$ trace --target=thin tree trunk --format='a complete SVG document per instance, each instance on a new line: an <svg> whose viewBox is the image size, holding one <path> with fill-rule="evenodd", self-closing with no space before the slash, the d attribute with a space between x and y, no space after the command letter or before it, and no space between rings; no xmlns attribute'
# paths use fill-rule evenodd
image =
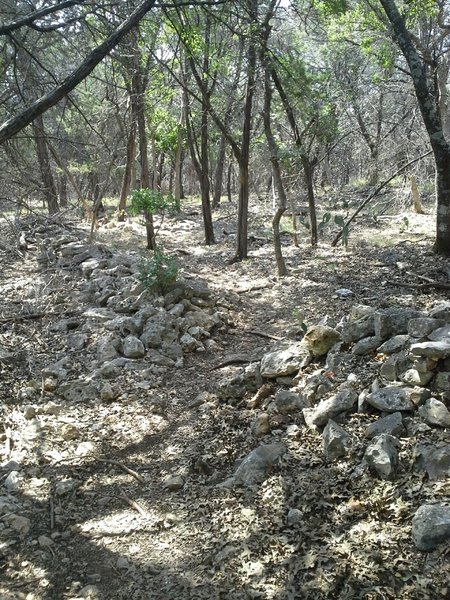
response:
<svg viewBox="0 0 450 600"><path fill-rule="evenodd" d="M180 203L182 196L182 167L183 145L184 140L183 131L183 124L186 111L185 110L184 99L183 103L177 129L177 143L174 164L174 197L176 205L180 210Z"/></svg>
<svg viewBox="0 0 450 600"><path fill-rule="evenodd" d="M249 0L248 5L248 10L250 17L250 30L254 34L250 36L247 57L247 71L246 96L244 110L244 117L242 141L238 159L239 165L239 177L240 183L238 207L237 248L234 260L240 261L248 257L248 219L249 197L249 168L253 102L255 87L255 83L257 55L256 51L257 41L255 28L257 24L258 4L257 0Z"/></svg>
<svg viewBox="0 0 450 600"><path fill-rule="evenodd" d="M42 114L39 114L33 122L33 128L36 146L37 155L43 186L43 193L46 201L49 214L53 214L57 213L59 209L57 192L51 168Z"/></svg>
<svg viewBox="0 0 450 600"><path fill-rule="evenodd" d="M140 158L141 180L141 189L150 189L149 161L148 160L148 146L146 130L145 111L144 92L141 80L136 87L138 93L136 96L136 108ZM152 250L156 249L153 215L145 209L144 214L146 230L147 248ZM138 73L134 76L141 78Z"/></svg>
<svg viewBox="0 0 450 600"><path fill-rule="evenodd" d="M47 146L56 164L63 172L66 178L74 190L78 200L82 205L85 201L82 192L74 176L67 167L64 162L60 157L56 150L49 140L47 138Z"/></svg>
<svg viewBox="0 0 450 600"><path fill-rule="evenodd" d="M127 143L126 156L126 163L122 183L118 208L118 221L125 221L125 212L128 196L130 192L132 177L132 173L136 156L136 120L134 115L132 113L132 119Z"/></svg>
<svg viewBox="0 0 450 600"><path fill-rule="evenodd" d="M223 179L225 163L226 153L226 137L222 134L220 142L218 154L216 167L214 177L214 190L213 195L212 208L215 209L219 207L222 193Z"/></svg>
<svg viewBox="0 0 450 600"><path fill-rule="evenodd" d="M231 186L232 178L233 164L231 160L230 161L228 165L227 176L227 194L228 202L231 203L232 201L232 184Z"/></svg>
<svg viewBox="0 0 450 600"><path fill-rule="evenodd" d="M418 187L416 177L412 174L410 178L411 188L411 193L413 201L413 207L416 214L425 214L421 201Z"/></svg>
<svg viewBox="0 0 450 600"><path fill-rule="evenodd" d="M272 91L270 83L270 77L267 68L265 72L264 93L264 104L263 117L265 134L267 139L272 167L273 181L275 183L278 193L278 200L279 204L272 221L274 250L278 273L280 277L288 274L281 247L280 226L280 222L287 206L287 200L282 178L278 157L279 150L271 126L271 109Z"/></svg>
<svg viewBox="0 0 450 600"><path fill-rule="evenodd" d="M307 157L302 155L301 160L304 172L305 181L307 189L309 211L310 225L311 245L316 248L318 241L317 216L316 211L315 198L313 182L314 176L314 163Z"/></svg>

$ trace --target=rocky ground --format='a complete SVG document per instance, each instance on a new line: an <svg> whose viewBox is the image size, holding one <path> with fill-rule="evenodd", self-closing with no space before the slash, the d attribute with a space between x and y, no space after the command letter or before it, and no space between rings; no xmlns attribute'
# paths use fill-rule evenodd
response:
<svg viewBox="0 0 450 600"><path fill-rule="evenodd" d="M88 225L69 218L44 219L36 215L1 222L0 331L1 468L0 473L0 597L7 599L220 599L449 599L449 443L447 415L447 313L432 309L449 298L450 264L432 254L433 217L408 213L376 220L362 217L350 235L349 248L330 249L331 230L326 230L319 249L312 251L304 235L297 249L286 232L283 247L291 275L279 280L275 274L267 214L254 208L250 260L234 264L233 208L225 204L216 219L218 245L203 247L199 206L191 205L177 218L166 218L158 235L162 245L178 262L178 284L155 297L139 285L139 255L145 254L143 229L136 220L121 225L111 220L97 229L95 244L87 246ZM339 333L338 346L315 352L302 326L310 327L309 339L316 337L318 323Z"/></svg>

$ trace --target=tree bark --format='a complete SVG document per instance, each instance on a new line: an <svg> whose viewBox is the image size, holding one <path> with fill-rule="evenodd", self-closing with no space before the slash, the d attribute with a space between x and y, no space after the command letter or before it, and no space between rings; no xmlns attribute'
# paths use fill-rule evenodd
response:
<svg viewBox="0 0 450 600"><path fill-rule="evenodd" d="M86 58L77 69L76 69L57 86L50 92L46 94L16 116L5 122L0 128L0 144L5 142L28 125L37 117L56 104L78 85L82 81L87 77L111 50L115 48L118 44L139 22L153 6L156 0L145 0L130 15L107 39L93 50Z"/></svg>
<svg viewBox="0 0 450 600"><path fill-rule="evenodd" d="M42 191L46 202L49 214L53 214L57 213L59 209L57 192L51 168L42 115L38 115L33 123L33 128L36 146L37 155L42 181L43 187Z"/></svg>
<svg viewBox="0 0 450 600"><path fill-rule="evenodd" d="M123 177L118 208L118 221L125 221L125 212L128 196L130 192L132 173L136 156L136 120L132 110L130 129L127 142L125 171Z"/></svg>
<svg viewBox="0 0 450 600"><path fill-rule="evenodd" d="M282 178L278 155L279 151L278 146L272 131L271 122L271 111L272 91L268 69L266 69L264 83L264 105L263 114L264 128L269 150L273 177L278 193L278 206L272 221L274 250L279 277L286 276L288 273L281 247L280 226L280 222L287 206L287 200Z"/></svg>
<svg viewBox="0 0 450 600"><path fill-rule="evenodd" d="M302 154L301 158L307 190L310 224L310 237L312 246L316 247L318 243L318 238L317 219L314 189L314 175L315 161Z"/></svg>
<svg viewBox="0 0 450 600"><path fill-rule="evenodd" d="M379 0L391 24L395 38L408 64L419 107L430 141L433 152L436 168L436 188L437 210L436 235L434 249L439 254L450 256L450 145L445 138L440 114L437 107L437 99L430 89L427 79L426 66L415 48L412 38L398 9L395 0Z"/></svg>

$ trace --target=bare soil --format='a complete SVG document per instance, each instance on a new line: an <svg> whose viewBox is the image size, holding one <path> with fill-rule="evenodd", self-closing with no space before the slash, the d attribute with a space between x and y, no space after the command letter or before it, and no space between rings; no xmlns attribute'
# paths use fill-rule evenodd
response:
<svg viewBox="0 0 450 600"><path fill-rule="evenodd" d="M362 599L449 600L448 546L429 553L419 553L410 540L411 518L419 506L428 500L448 500L448 489L443 482L430 482L410 468L415 439L405 440L401 460L406 465L395 482L380 481L358 470L364 448L363 431L373 416L353 414L347 426L357 440L351 458L330 464L324 460L320 433L306 429L300 414L278 419L267 436L256 440L249 431L256 411L212 400L220 378L237 367L210 370L233 353L260 356L279 339L302 320L310 326L327 315L336 322L356 303L382 307L394 305L424 309L449 296L449 290L432 287L427 279L446 284L450 283L450 261L432 254L434 216L405 213L376 220L366 215L360 218L350 235L348 247L330 248L333 231L326 229L318 249L310 249L305 229L299 247L295 247L288 232L282 237L290 276L278 279L270 239L270 212L253 206L250 259L230 265L235 245L234 207L225 204L215 217L217 244L209 247L202 245L201 211L197 205L185 206L182 215L165 219L158 236L166 252L177 258L180 273L198 277L229 298L227 327L215 336L215 349L187 356L183 369L170 370L157 386L148 386L136 372L128 372L112 383L120 390L115 401L63 406L60 415L40 413L41 429L34 432L24 414L27 404L61 403L55 390L45 390L40 375L42 367L65 356L65 334L53 330L52 325L74 309L71 299L79 284L80 273L39 268L32 249L20 255L10 222L2 220L0 292L0 348L27 351L26 363L0 365L0 449L2 464L7 465L13 451L22 450L20 489L10 494L0 486L0 501L17 502L16 513L30 519L31 529L21 535L2 525L6 515L0 516L0 597L6 599L50 599L101 598L106 600L271 599L283 600ZM219 484L232 475L240 459L259 444L282 440L289 453L257 490L223 488ZM144 231L137 220L120 226L112 220L99 227L95 238L115 249L144 252ZM362 369L354 362L362 389L378 369L375 361ZM32 381L40 386L38 401L23 399L19 392ZM169 475L182 475L185 484L178 492L165 489L164 482ZM66 218L57 225L86 235L88 225ZM90 367L82 352L70 356L81 372ZM285 518L292 507L302 511L299 523L290 526ZM71 493L57 495L57 484L68 480ZM443 440L446 432L431 431L430 439ZM346 299L335 293L345 287L353 292ZM30 229L43 221L27 216ZM84 442L94 444L88 454L82 454ZM9 473L1 469L0 485ZM309 372L322 366L310 365Z"/></svg>

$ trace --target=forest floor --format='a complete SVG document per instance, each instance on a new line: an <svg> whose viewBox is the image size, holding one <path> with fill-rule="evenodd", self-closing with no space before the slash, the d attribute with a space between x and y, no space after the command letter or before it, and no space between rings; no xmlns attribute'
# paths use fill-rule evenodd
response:
<svg viewBox="0 0 450 600"><path fill-rule="evenodd" d="M420 286L429 280L450 283L450 262L433 254L434 216L406 212L377 219L362 215L350 232L348 247L331 248L332 230L325 230L318 249L310 249L305 228L299 247L293 246L290 233L283 236L283 248L290 275L277 278L270 235L270 210L252 207L249 260L230 264L235 248L235 207L224 203L215 217L217 244L206 248L202 242L201 210L198 205L184 206L182 215L165 219L158 236L166 252L177 258L179 273L204 280L215 293L229 294L228 325L215 334L212 350L187 355L183 367L169 370L162 385L147 387L138 372L130 372L117 382L121 393L111 402L66 405L60 414L41 414L41 432L34 431L25 417L28 405L61 404L55 391L42 389L39 400L22 398L19 392L32 379L40 380L40 367L64 356L64 335L51 329L69 303L80 272L41 271L32 249L20 257L8 221L1 221L0 345L3 349L28 351L29 365L18 367L0 363L0 487L9 473L7 466L17 448L22 451L17 488L0 488L0 598L9 600L97 598L108 600L283 599L449 600L448 555L442 546L434 552L421 553L411 544L411 517L422 502L444 494L442 486L406 471L394 482L357 478L358 455L329 464L323 458L321 435L306 428L300 414L282 421L261 441L249 434L254 412L244 406L213 400L218 381L230 368L210 370L232 353L261 356L293 326L315 324L327 315L334 323L348 314L353 304L366 304L377 307L402 306L428 310L437 300L448 299L449 291ZM226 488L219 485L234 473L237 462L259 444L282 440L290 452L257 489ZM113 249L145 252L144 231L136 219L121 226L112 220L98 228L95 238ZM21 532L6 526L8 510L30 519ZM355 413L348 423L353 434L361 436L368 419ZM163 482L171 475L181 475L185 484L178 491L167 491ZM292 526L285 517L292 507L301 510L301 520ZM54 493L61 481L73 486L67 495ZM71 220L69 228L89 230L87 224ZM344 287L352 292L347 298L335 293ZM32 313L46 313L36 318L21 318ZM87 359L81 352L75 359L81 363Z"/></svg>

